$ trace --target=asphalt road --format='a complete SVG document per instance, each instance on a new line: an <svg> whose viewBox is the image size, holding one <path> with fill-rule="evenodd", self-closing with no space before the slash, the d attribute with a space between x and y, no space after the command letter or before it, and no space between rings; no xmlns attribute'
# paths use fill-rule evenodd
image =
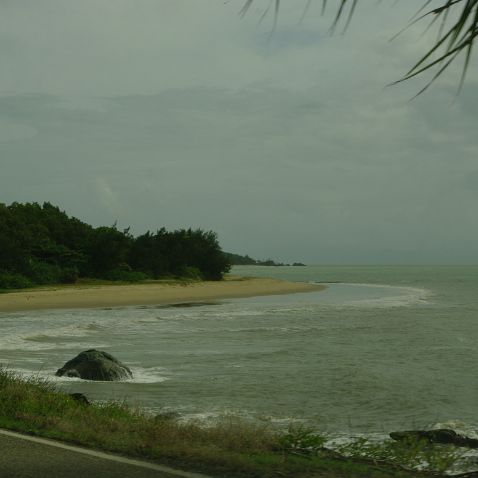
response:
<svg viewBox="0 0 478 478"><path fill-rule="evenodd" d="M0 478L116 478L120 477L135 478L210 478L204 475L186 472L147 462L125 458L120 456L103 453L64 444L60 442L22 435L8 431L0 430Z"/></svg>

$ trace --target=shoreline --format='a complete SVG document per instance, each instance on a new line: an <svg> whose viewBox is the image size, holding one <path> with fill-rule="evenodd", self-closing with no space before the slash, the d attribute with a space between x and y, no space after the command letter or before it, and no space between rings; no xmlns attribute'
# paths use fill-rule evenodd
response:
<svg viewBox="0 0 478 478"><path fill-rule="evenodd" d="M242 298L258 296L279 295L303 292L321 291L327 287L325 285L286 281L278 279L249 277L229 276L222 281L207 281L182 284L167 284L161 283L76 286L61 286L8 292L0 295L0 313L56 309L98 308L149 305L163 305L234 298Z"/></svg>

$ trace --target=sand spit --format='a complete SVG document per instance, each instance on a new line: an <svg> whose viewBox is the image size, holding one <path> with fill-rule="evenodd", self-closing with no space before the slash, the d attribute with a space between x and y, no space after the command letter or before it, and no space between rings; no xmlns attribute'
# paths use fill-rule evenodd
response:
<svg viewBox="0 0 478 478"><path fill-rule="evenodd" d="M33 289L0 294L0 312L10 312L32 310L117 307L139 305L154 305L215 300L220 299L285 294L321 290L326 287L322 285L297 282L292 282L268 278L249 278L230 276L222 281L215 281L195 282L187 284L176 283L172 284L157 283L118 285L64 286Z"/></svg>

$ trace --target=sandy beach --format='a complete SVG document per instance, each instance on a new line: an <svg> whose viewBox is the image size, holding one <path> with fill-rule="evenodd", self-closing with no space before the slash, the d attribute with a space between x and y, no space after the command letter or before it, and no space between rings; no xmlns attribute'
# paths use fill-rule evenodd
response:
<svg viewBox="0 0 478 478"><path fill-rule="evenodd" d="M117 285L104 285L52 287L0 294L0 312L10 312L32 310L85 308L119 307L123 306L173 304L186 302L207 301L221 299L283 294L321 290L326 287L322 285L297 282L291 282L268 278L246 278L230 276L226 280L214 282L209 281L186 284L164 284L160 283Z"/></svg>

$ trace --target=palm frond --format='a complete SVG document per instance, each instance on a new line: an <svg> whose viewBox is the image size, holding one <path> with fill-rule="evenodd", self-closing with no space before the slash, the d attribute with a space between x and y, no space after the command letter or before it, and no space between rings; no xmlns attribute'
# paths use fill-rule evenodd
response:
<svg viewBox="0 0 478 478"><path fill-rule="evenodd" d="M434 20L441 20L438 37L435 43L403 77L395 83L402 82L425 72L435 67L439 68L430 81L423 90L427 89L456 59L461 53L465 53L465 60L458 88L460 91L464 83L471 59L472 48L475 40L478 35L478 0L446 0L442 6L428 11L425 16L435 16ZM448 19L453 13L458 13L455 21L447 29L446 24ZM461 10L458 9L462 6Z"/></svg>
<svg viewBox="0 0 478 478"><path fill-rule="evenodd" d="M422 91L426 90L457 58L461 54L466 55L459 84L459 91L463 86L470 63L475 40L478 35L478 0L423 0L423 4L410 20L407 26L392 38L394 38L413 25L419 22L431 17L426 31L435 24L439 23L437 39L430 49L422 56L404 76L393 84L399 83L426 72L434 67L438 68L431 80ZM342 18L346 17L343 32L348 28L358 4L358 0L340 0L334 3L338 6L330 28L331 32L335 31ZM244 0L244 4L240 12L241 15L245 15L255 0ZM280 0L275 0L274 19L274 30L277 24ZM322 14L324 14L331 2L327 0L322 0ZM306 0L306 6L302 15L301 22L311 5L312 0ZM454 21L449 24L451 17ZM437 6L433 6L433 4L441 3Z"/></svg>
<svg viewBox="0 0 478 478"><path fill-rule="evenodd" d="M304 9L301 17L299 23L302 23L310 8L312 1L313 0L307 0L307 1L306 5Z"/></svg>

